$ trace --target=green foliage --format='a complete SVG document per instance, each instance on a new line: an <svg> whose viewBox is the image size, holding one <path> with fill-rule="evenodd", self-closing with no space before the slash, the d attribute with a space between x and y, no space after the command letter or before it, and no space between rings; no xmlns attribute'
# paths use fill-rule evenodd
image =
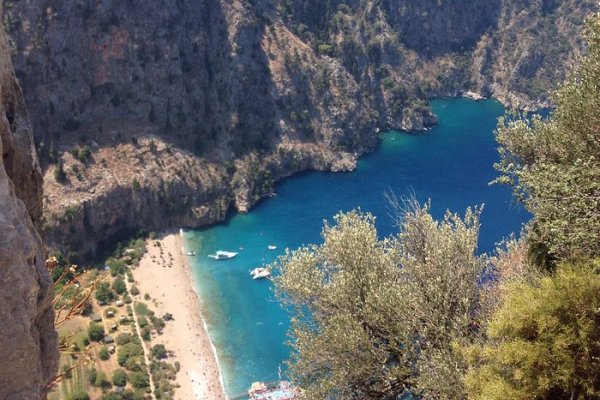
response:
<svg viewBox="0 0 600 400"><path fill-rule="evenodd" d="M84 392L75 392L71 397L72 400L90 400L90 398L88 394Z"/></svg>
<svg viewBox="0 0 600 400"><path fill-rule="evenodd" d="M144 328L148 326L148 322L147 318L143 316L139 316L138 319L138 323L140 328Z"/></svg>
<svg viewBox="0 0 600 400"><path fill-rule="evenodd" d="M153 315L150 316L150 317L152 325L157 332L160 333L161 333L165 326L165 322L161 319L156 317Z"/></svg>
<svg viewBox="0 0 600 400"><path fill-rule="evenodd" d="M57 182L63 182L66 178L66 174L64 170L64 165L61 159L60 158L56 164L54 171L54 177Z"/></svg>
<svg viewBox="0 0 600 400"><path fill-rule="evenodd" d="M122 387L126 386L127 380L127 376L126 372L122 369L118 369L114 371L112 381L114 385L118 387Z"/></svg>
<svg viewBox="0 0 600 400"><path fill-rule="evenodd" d="M475 256L480 212L468 210L464 219L448 213L440 223L429 216L429 209L410 202L408 210L399 216L400 235L379 241L372 216L358 212L337 215L333 226L326 224L322 234L325 244L300 249L284 256L273 266L282 273L275 280L279 296L295 310L291 331L293 351L290 366L290 375L302 388L307 398L322 399L328 398L365 399L396 398L409 390L436 398L459 398L463 395L461 355L454 350L453 343L469 343L474 335L472 327L477 323L476 309L479 298L479 278L486 263L485 259Z"/></svg>
<svg viewBox="0 0 600 400"><path fill-rule="evenodd" d="M100 349L98 354L100 359L104 361L108 360L110 358L110 354L106 346L102 346Z"/></svg>
<svg viewBox="0 0 600 400"><path fill-rule="evenodd" d="M104 331L104 327L100 324L96 323L92 321L89 325L87 333L90 340L95 341L101 341L104 337L105 333Z"/></svg>
<svg viewBox="0 0 600 400"><path fill-rule="evenodd" d="M581 60L579 68L562 88L554 95L557 108L547 121L535 116L531 121L515 116L511 119L500 119L497 135L501 160L495 167L503 174L496 182L512 184L516 195L534 215L534 228L531 233L531 240L534 245L542 244L548 254L544 259L572 259L598 256L600 252L600 143L599 139L600 85L600 15L596 15L590 19L585 35L588 45L588 55Z"/></svg>
<svg viewBox="0 0 600 400"><path fill-rule="evenodd" d="M137 340L135 343L133 342L125 344L126 345L119 346L117 356L117 361L119 365L124 366L128 359L134 357L143 356L144 352L143 353L143 348Z"/></svg>
<svg viewBox="0 0 600 400"><path fill-rule="evenodd" d="M112 277L124 274L126 270L126 263L122 260L117 259L113 258L110 258L106 261L106 265L108 265Z"/></svg>
<svg viewBox="0 0 600 400"><path fill-rule="evenodd" d="M120 295L124 294L127 290L126 284L122 277L118 276L118 278L117 276L113 282L112 287L112 288L116 293Z"/></svg>
<svg viewBox="0 0 600 400"><path fill-rule="evenodd" d="M129 377L130 383L136 388L145 388L149 386L149 377L147 373L143 372L132 372Z"/></svg>
<svg viewBox="0 0 600 400"><path fill-rule="evenodd" d="M94 385L97 377L97 372L96 368L90 368L92 369L88 370L88 382L93 385Z"/></svg>
<svg viewBox="0 0 600 400"><path fill-rule="evenodd" d="M138 191L141 189L141 186L139 181L135 178L134 179L132 183L132 186L133 190Z"/></svg>
<svg viewBox="0 0 600 400"><path fill-rule="evenodd" d="M79 148L76 154L76 158L81 162L85 162L90 158L91 154L91 149L86 145L80 148Z"/></svg>
<svg viewBox="0 0 600 400"><path fill-rule="evenodd" d="M167 357L167 351L164 345L162 344L158 344L153 346L151 350L152 356L158 360L162 359Z"/></svg>
<svg viewBox="0 0 600 400"><path fill-rule="evenodd" d="M146 316L150 314L151 312L148 308L146 304L142 302L137 302L134 307L135 309L136 314L140 316Z"/></svg>
<svg viewBox="0 0 600 400"><path fill-rule="evenodd" d="M115 294L114 293L110 288L109 283L105 282L101 282L97 285L96 290L95 298L99 301L103 301L102 302L108 303L112 302L115 298Z"/></svg>
<svg viewBox="0 0 600 400"><path fill-rule="evenodd" d="M116 343L119 345L123 345L131 342L132 340L132 335L129 333L120 333L116 338Z"/></svg>
<svg viewBox="0 0 600 400"><path fill-rule="evenodd" d="M170 381L176 380L177 369L173 365L160 361L152 361L150 365L150 369L154 383L156 388L155 393L158 400L168 400L173 398L175 387Z"/></svg>
<svg viewBox="0 0 600 400"><path fill-rule="evenodd" d="M136 296L140 294L140 292L138 288L136 287L138 286L132 285L131 290L130 288L130 293L132 296Z"/></svg>
<svg viewBox="0 0 600 400"><path fill-rule="evenodd" d="M479 400L526 399L549 400L600 399L600 380L597 375L600 370L600 261L593 263L560 266L554 275L542 277L531 283L514 283L507 285L506 300L495 314L488 328L488 340L482 344L469 347L466 352L470 367L466 382L470 399Z"/></svg>
<svg viewBox="0 0 600 400"><path fill-rule="evenodd" d="M150 341L151 339L151 329L147 326L141 329L141 334L142 340L146 341Z"/></svg>
<svg viewBox="0 0 600 400"><path fill-rule="evenodd" d="M129 390L121 392L111 392L103 394L101 400L146 400L143 394Z"/></svg>
<svg viewBox="0 0 600 400"><path fill-rule="evenodd" d="M97 387L103 388L107 388L110 387L110 383L107 378L105 373L101 371L97 371L96 378L93 385Z"/></svg>
<svg viewBox="0 0 600 400"><path fill-rule="evenodd" d="M333 50L333 46L329 44L325 43L321 44L319 44L317 49L318 49L319 54L323 55L332 56L334 52Z"/></svg>

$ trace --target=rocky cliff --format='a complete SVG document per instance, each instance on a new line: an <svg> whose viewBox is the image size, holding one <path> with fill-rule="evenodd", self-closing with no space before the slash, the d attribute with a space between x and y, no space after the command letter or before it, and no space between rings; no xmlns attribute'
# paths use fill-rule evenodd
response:
<svg viewBox="0 0 600 400"><path fill-rule="evenodd" d="M0 161L0 322L0 399L27 400L45 397L45 390L49 380L58 370L58 349L52 309L52 283L45 265L45 251L36 227L42 217L42 180L33 144L32 134L20 88L15 79L7 40L4 30L0 28L0 153L2 157Z"/></svg>
<svg viewBox="0 0 600 400"><path fill-rule="evenodd" d="M284 0L180 0L174 1L4 0L7 9L4 22L13 39L17 72L24 88L45 170L45 229L51 242L85 253L95 253L97 244L140 229L158 229L181 225L198 226L222 219L231 205L242 211L269 192L277 179L306 168L351 169L358 155L375 148L378 129L420 130L437 122L426 104L431 96L454 96L469 91L481 96L495 96L508 105L528 108L549 104L545 92L561 79L582 47L577 35L585 16L598 5L592 0L466 0L458 3L444 0Z"/></svg>

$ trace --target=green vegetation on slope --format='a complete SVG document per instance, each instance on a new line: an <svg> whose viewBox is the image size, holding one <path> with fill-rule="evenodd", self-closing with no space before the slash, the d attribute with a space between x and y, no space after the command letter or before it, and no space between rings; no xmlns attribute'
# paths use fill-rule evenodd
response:
<svg viewBox="0 0 600 400"><path fill-rule="evenodd" d="M517 198L522 199L534 216L534 224L531 237L534 255L544 250L545 263L553 259L590 257L600 253L600 52L600 17L596 16L590 19L585 34L588 45L588 54L581 61L578 69L569 80L554 96L557 108L550 119L545 121L536 116L531 122L524 118L511 121L500 119L497 138L500 145L501 162L495 166L503 175L498 181L513 184Z"/></svg>

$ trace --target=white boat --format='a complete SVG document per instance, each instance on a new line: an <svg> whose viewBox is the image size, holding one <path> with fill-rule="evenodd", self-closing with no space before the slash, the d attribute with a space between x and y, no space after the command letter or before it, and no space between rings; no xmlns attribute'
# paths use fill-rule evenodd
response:
<svg viewBox="0 0 600 400"><path fill-rule="evenodd" d="M196 256L196 252L194 251L188 251L187 254L189 256Z"/></svg>
<svg viewBox="0 0 600 400"><path fill-rule="evenodd" d="M268 268L260 267L256 268L249 272L254 280L259 279L266 278L270 276L270 272Z"/></svg>
<svg viewBox="0 0 600 400"><path fill-rule="evenodd" d="M269 245L268 248L270 250L276 250L277 248L277 246L273 245Z"/></svg>
<svg viewBox="0 0 600 400"><path fill-rule="evenodd" d="M208 257L218 260L223 260L230 259L234 257L239 253L235 252L232 252L219 250L213 255L208 255Z"/></svg>
<svg viewBox="0 0 600 400"><path fill-rule="evenodd" d="M251 387L248 391L248 396L250 400L267 400L271 399L286 400L293 400L299 397L299 390L286 381L281 381L272 383L256 382L252 383Z"/></svg>

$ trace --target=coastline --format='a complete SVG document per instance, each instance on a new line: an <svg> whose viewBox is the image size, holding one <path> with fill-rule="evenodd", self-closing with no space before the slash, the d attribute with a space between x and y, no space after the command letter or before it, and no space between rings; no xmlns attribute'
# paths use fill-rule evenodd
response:
<svg viewBox="0 0 600 400"><path fill-rule="evenodd" d="M194 284L192 271L183 247L183 239L180 232L168 232L156 240L149 240L147 244L148 251L141 260L139 267L133 270L136 285L142 296L146 293L150 295L149 305L159 316L170 312L173 316L173 320L167 323L162 335L152 337L152 345L161 343L174 355L169 357L171 362L179 362L180 366L176 381L179 386L175 391L175 400L227 400L215 348L209 337L206 324L202 316L202 308L199 296Z"/></svg>

